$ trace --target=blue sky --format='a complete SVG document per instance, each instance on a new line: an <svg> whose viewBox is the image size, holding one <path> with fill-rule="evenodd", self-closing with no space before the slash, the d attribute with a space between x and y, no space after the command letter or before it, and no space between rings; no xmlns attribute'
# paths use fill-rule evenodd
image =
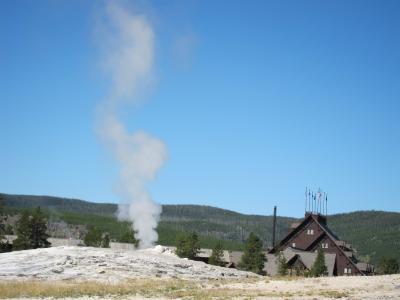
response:
<svg viewBox="0 0 400 300"><path fill-rule="evenodd" d="M304 191L306 186L316 190L320 187L329 194L329 213L371 209L400 211L399 187L400 169L400 2L394 1L183 1L128 2L127 7L147 16L155 30L156 48L155 81L140 107L126 107L121 116L130 130L142 129L162 139L168 147L169 158L156 179L149 186L154 199L162 204L206 204L252 214L271 214L273 205L277 205L279 215L300 216L304 213ZM0 138L0 191L8 193L65 196L100 202L117 202L118 198L113 191L118 171L117 167L95 133L95 109L105 96L110 83L98 63L99 53L95 31L97 17L104 3L97 1L27 1L1 1L0 6Z"/></svg>

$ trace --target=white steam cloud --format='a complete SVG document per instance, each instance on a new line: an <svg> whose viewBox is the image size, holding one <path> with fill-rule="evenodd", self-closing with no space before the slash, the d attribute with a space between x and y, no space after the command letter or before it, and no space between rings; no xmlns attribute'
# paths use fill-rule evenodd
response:
<svg viewBox="0 0 400 300"><path fill-rule="evenodd" d="M102 62L112 79L112 86L109 97L100 105L99 110L98 130L101 136L120 164L120 179L118 187L118 193L122 198L118 208L118 219L131 221L133 228L136 232L136 236L140 241L139 248L150 248L158 238L156 229L161 211L161 206L153 202L145 185L149 181L154 179L158 171L167 159L167 152L165 144L160 140L142 131L130 133L118 117L118 110L122 104L129 102L133 104L137 103L139 98L138 94L146 87L151 80L153 71L154 49L154 34L152 28L144 16L133 14L111 1L106 7L105 14L102 25L104 30L102 40L109 42L104 52Z"/></svg>

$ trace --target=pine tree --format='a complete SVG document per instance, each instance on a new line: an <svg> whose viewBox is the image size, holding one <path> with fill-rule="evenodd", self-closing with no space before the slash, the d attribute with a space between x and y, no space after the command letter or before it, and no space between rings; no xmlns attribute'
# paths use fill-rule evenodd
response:
<svg viewBox="0 0 400 300"><path fill-rule="evenodd" d="M196 232L192 232L191 234L179 237L177 245L176 254L180 257L188 258L190 259L194 259L197 255L200 249L199 245L198 236Z"/></svg>
<svg viewBox="0 0 400 300"><path fill-rule="evenodd" d="M187 236L185 235L180 235L178 238L176 250L176 255L177 255L182 258L187 258L189 254L188 255L187 246Z"/></svg>
<svg viewBox="0 0 400 300"><path fill-rule="evenodd" d="M32 232L31 227L31 217L28 211L24 211L21 216L18 222L16 230L17 236L17 237L13 242L13 249L16 250L24 250L31 249L31 236Z"/></svg>
<svg viewBox="0 0 400 300"><path fill-rule="evenodd" d="M3 223L5 218L3 216L3 200L0 195L0 253L10 251L10 245L7 240L6 242L4 234L7 234L5 224Z"/></svg>
<svg viewBox="0 0 400 300"><path fill-rule="evenodd" d="M399 269L399 264L397 260L393 258L390 258L382 257L379 263L378 268L378 274L384 275L387 274L394 274L399 273L400 267Z"/></svg>
<svg viewBox="0 0 400 300"><path fill-rule="evenodd" d="M137 247L139 241L135 238L135 234L134 230L130 227L128 227L122 234L119 239L118 241L122 243L131 243L135 245L135 247Z"/></svg>
<svg viewBox="0 0 400 300"><path fill-rule="evenodd" d="M100 230L93 226L94 227L91 227L87 233L84 238L84 243L86 246L95 247L101 247L102 241L102 234Z"/></svg>
<svg viewBox="0 0 400 300"><path fill-rule="evenodd" d="M0 243L1 245L4 238L5 230L5 226L3 222L4 222L3 211L3 199L0 195Z"/></svg>
<svg viewBox="0 0 400 300"><path fill-rule="evenodd" d="M46 248L48 247L52 244L46 240L50 237L49 236L46 232L47 230L47 221L44 214L43 213L40 208L41 207L37 207L34 212L33 212L31 220L30 218L31 234L31 246L33 249L40 248Z"/></svg>
<svg viewBox="0 0 400 300"><path fill-rule="evenodd" d="M327 268L325 264L325 257L324 252L322 248L319 248L318 251L316 259L311 270L311 275L315 277L318 277L323 276L327 274Z"/></svg>
<svg viewBox="0 0 400 300"><path fill-rule="evenodd" d="M218 266L225 266L226 264L226 263L223 258L223 249L222 244L221 242L217 242L217 243L212 250L212 253L209 259L209 264L215 265Z"/></svg>
<svg viewBox="0 0 400 300"><path fill-rule="evenodd" d="M241 258L241 260L239 264L239 268L246 271L250 271L259 274L265 274L264 270L264 263L266 260L266 258L262 248L262 242L256 234L250 233L249 237L246 243L244 253Z"/></svg>
<svg viewBox="0 0 400 300"><path fill-rule="evenodd" d="M17 239L13 241L13 249L18 250L23 250L41 248L49 247L51 244L47 240L50 236L46 233L47 229L47 221L44 214L38 206L31 215L28 211L23 212L18 223L16 231L17 233Z"/></svg>
<svg viewBox="0 0 400 300"><path fill-rule="evenodd" d="M284 276L288 275L288 268L287 261L283 253L280 253L278 259L278 264L279 262L278 269L278 275Z"/></svg>
<svg viewBox="0 0 400 300"><path fill-rule="evenodd" d="M12 235L14 234L14 230L11 224L7 224L5 227L5 234L8 235Z"/></svg>

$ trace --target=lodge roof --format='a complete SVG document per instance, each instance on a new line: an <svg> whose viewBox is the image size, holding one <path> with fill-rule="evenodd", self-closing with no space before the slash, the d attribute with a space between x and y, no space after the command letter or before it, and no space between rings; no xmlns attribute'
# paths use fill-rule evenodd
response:
<svg viewBox="0 0 400 300"><path fill-rule="evenodd" d="M315 252L304 251L292 248L293 247L287 247L282 253L288 263L296 258L300 260L308 270L311 270L317 256L317 253ZM267 262L264 269L268 275L275 276L278 272L279 260L277 255L273 254L267 254ZM328 275L333 276L335 266L336 254L332 253L324 253L325 259L325 264L327 267Z"/></svg>
<svg viewBox="0 0 400 300"><path fill-rule="evenodd" d="M281 240L279 244L272 248L268 253L273 254L277 253L285 244L288 241L304 227L308 222L313 221L320 227L325 234L329 237L339 250L341 252L346 256L351 264L362 273L363 273L353 261L353 260L349 258L350 256L347 250L351 250L349 251L352 252L351 245L344 242L339 239L329 228L326 223L326 217L319 214L306 213L305 217L301 223L297 227L290 231L286 237ZM348 249L342 249L346 247ZM321 235L318 239L323 236Z"/></svg>

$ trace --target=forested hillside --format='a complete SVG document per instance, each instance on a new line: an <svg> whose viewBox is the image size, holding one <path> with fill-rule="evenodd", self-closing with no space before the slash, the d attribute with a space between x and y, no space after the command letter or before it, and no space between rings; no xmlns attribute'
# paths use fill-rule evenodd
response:
<svg viewBox="0 0 400 300"><path fill-rule="evenodd" d="M271 245L272 225L272 216L246 215L231 211L207 206L189 205L163 205L163 210L158 228L160 244L169 245L174 245L178 236L183 232L195 230L200 234L201 243L203 247L212 247L218 239L224 240L224 248L235 250L242 248L243 242L252 231L261 237L266 247ZM129 225L125 222L118 222L115 217L117 206L113 204L92 203L80 200L43 196L8 195L2 194L7 213L11 215L18 214L21 210L41 206L47 212L53 230L52 234L60 236L73 233L76 235L88 225L94 225L111 234L112 238L117 239L124 233ZM400 259L400 213L373 211L362 211L328 216L328 225L340 238L349 242L358 250L358 254L364 256L369 255L374 263L382 256L389 256ZM281 238L288 232L291 223L300 221L294 218L278 217L277 224L277 240ZM65 230L60 230L61 224L65 224Z"/></svg>

